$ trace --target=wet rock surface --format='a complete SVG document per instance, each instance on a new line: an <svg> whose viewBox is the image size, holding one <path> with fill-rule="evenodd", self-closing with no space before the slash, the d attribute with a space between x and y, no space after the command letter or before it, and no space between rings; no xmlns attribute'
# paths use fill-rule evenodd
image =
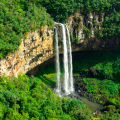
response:
<svg viewBox="0 0 120 120"><path fill-rule="evenodd" d="M65 97L78 99L81 100L82 99L78 93L75 92L68 95L65 95Z"/></svg>

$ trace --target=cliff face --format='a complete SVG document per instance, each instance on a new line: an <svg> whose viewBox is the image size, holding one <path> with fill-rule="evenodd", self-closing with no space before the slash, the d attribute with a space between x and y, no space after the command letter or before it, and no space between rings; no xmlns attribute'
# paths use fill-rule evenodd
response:
<svg viewBox="0 0 120 120"><path fill-rule="evenodd" d="M0 76L2 76L4 72L5 74L5 75L9 76L14 75L17 77L21 72L24 73L26 73L32 69L35 68L37 72L37 66L46 61L54 56L53 49L53 36L54 34L52 30L49 30L47 26L44 27L41 27L41 29L34 32L32 32L28 34L26 39L21 39L21 45L19 46L19 50L18 50L13 54L11 54L7 56L2 60L0 61L0 65L1 69ZM97 39L95 35L95 29L98 28L98 29L102 27L102 23L104 16L104 14L100 14L100 15L93 13L87 14L86 16L80 15L82 14L78 11L71 15L66 23L69 29L69 31L71 35L71 39L77 39L77 42L72 42L72 50L73 52L78 51L117 51L117 47L119 46L120 42L120 40L119 39L114 37L109 39ZM63 53L62 44L62 37L61 26L57 25L58 31L59 43L60 53ZM84 27L89 28L90 31L89 35L86 36L85 32L84 31Z"/></svg>
<svg viewBox="0 0 120 120"><path fill-rule="evenodd" d="M76 12L68 18L67 25L68 26L71 37L72 42L73 40L72 47L73 51L96 51L100 50L101 51L106 49L105 46L105 40L101 40L96 38L95 34L95 30L101 28L102 26L103 19L105 15L103 14L97 14L94 12L95 13L90 13L86 15L83 16L80 12L81 11L78 11ZM86 29L86 27L88 31L83 30Z"/></svg>
<svg viewBox="0 0 120 120"><path fill-rule="evenodd" d="M21 45L19 46L19 50L18 50L13 54L11 54L7 56L3 59L1 61L1 77L5 72L5 75L9 76L14 75L17 77L17 75L21 73L25 73L27 72L36 66L42 63L47 60L53 56L53 31L48 29L48 28L46 25L45 27L41 27L41 29L34 32L29 33L26 38L27 39L21 39Z"/></svg>
<svg viewBox="0 0 120 120"><path fill-rule="evenodd" d="M102 25L103 19L105 15L103 13L99 14L97 14L94 12L95 13L90 13L86 15L83 16L78 10L77 12L76 12L72 15L69 17L67 24L70 31L70 33L74 38L78 38L79 43L80 42L84 42L83 41L86 37L89 38L94 38L95 36L95 29L98 28L98 29L102 27ZM86 35L84 31L84 27L88 28L90 31L90 32L89 36Z"/></svg>
<svg viewBox="0 0 120 120"><path fill-rule="evenodd" d="M96 12L90 13L88 14L83 16L80 12L81 11L78 11L76 12L68 18L67 25L68 26L71 37L72 43L72 48L73 52L76 51L117 51L117 49L120 44L120 39L113 37L105 39L98 39L95 34L96 30L97 29L103 28L102 27L103 20L106 15L107 14L102 13L100 14L94 13Z"/></svg>

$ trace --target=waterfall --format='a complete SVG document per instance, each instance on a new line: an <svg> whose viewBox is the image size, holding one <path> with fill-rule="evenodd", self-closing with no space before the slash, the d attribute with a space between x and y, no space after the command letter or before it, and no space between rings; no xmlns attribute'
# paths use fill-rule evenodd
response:
<svg viewBox="0 0 120 120"><path fill-rule="evenodd" d="M72 59L72 51L71 44L69 31L67 25L66 26L68 36L69 48L69 60L70 66L69 64L70 68L69 66L70 70L69 74L70 74L69 78L70 82L70 86L69 90L70 92L74 92L73 81L73 72Z"/></svg>
<svg viewBox="0 0 120 120"><path fill-rule="evenodd" d="M60 24L62 27L63 43L63 54L64 58L63 56L64 68L64 88L63 88L65 92L65 94L69 94L69 90L68 85L69 87L69 80L68 82L69 78L68 63L68 55L67 46L66 35L65 26L64 25L60 23Z"/></svg>
<svg viewBox="0 0 120 120"><path fill-rule="evenodd" d="M60 96L61 96L61 92L64 91L65 95L67 95L73 92L74 92L73 81L73 74L72 59L72 51L71 47L70 36L69 31L67 25L65 27L65 25L61 23L56 23L55 21L55 24L59 24L62 28L63 45L63 57L64 73L64 77L63 86L61 86L60 77L60 69L59 58L59 54L58 41L58 37L57 28L55 28L55 32L56 46L56 61L57 77L57 83L56 94ZM66 38L66 33L67 31L67 37ZM68 37L68 40L67 42L67 38Z"/></svg>
<svg viewBox="0 0 120 120"><path fill-rule="evenodd" d="M59 55L59 50L58 39L58 35L57 28L55 28L55 34L56 46L55 45L56 53L56 64L57 78L57 83L56 94L60 96L61 90L60 76L60 68Z"/></svg>

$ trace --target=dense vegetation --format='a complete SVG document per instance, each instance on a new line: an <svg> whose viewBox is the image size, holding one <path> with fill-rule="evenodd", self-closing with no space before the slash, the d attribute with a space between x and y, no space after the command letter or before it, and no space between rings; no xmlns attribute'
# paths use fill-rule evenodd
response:
<svg viewBox="0 0 120 120"><path fill-rule="evenodd" d="M33 76L29 77L25 75L21 76L18 76L18 78L12 77L7 77L3 76L0 80L0 105L1 109L0 114L0 118L5 120L10 119L27 119L25 120L31 119L35 120L39 119L44 120L46 119L51 120L55 119L66 120L66 119L71 120L75 120L79 119L88 120L96 119L101 120L120 120L120 84L119 80L120 70L120 56L118 53L114 53L106 52L107 53L99 52L84 52L80 53L73 53L74 58L73 62L74 72L75 83L80 83L79 88L84 90L91 95L94 100L100 103L105 105L102 114L99 114L93 117L90 110L79 100L74 99L70 99L56 96L52 90L44 84L51 85L55 82L56 78L55 68L54 64L49 63L48 66L41 66L39 72L36 77ZM61 78L63 75L63 68L61 62ZM89 74L89 70L93 71Z"/></svg>
<svg viewBox="0 0 120 120"><path fill-rule="evenodd" d="M119 37L120 39L120 14L117 12L115 11L106 17L105 18L103 22L103 27L101 29L97 30L97 37L100 38L106 38L115 37Z"/></svg>
<svg viewBox="0 0 120 120"><path fill-rule="evenodd" d="M101 120L116 120L120 119L120 79L119 81L120 75L120 57L119 53L109 52L76 52L78 53L73 53L73 68L74 72L75 84L79 84L78 89L80 89L91 95L93 100L99 103L104 105L103 112L102 114L99 114L95 117L100 119ZM49 85L51 85L55 82L56 76L54 63L49 63L48 66L44 66L43 64L44 67L41 66L38 74L36 77L42 80ZM63 75L63 73L62 62L61 64L61 79Z"/></svg>
<svg viewBox="0 0 120 120"><path fill-rule="evenodd" d="M84 15L85 15L91 12L96 12L98 14L103 13L107 13L103 22L103 25L101 29L97 29L95 30L96 34L96 37L101 38L118 37L120 37L120 13L119 15L120 8L120 4L119 0L56 0L44 0L40 2L37 2L43 4L41 5L47 8L47 12L53 17L55 21L57 21L65 23L69 16L73 13L78 10ZM86 36L87 39L90 35L90 30L88 28L84 27L84 33ZM78 41L78 39L76 38L74 38L74 42ZM94 20L93 23L94 25Z"/></svg>
<svg viewBox="0 0 120 120"><path fill-rule="evenodd" d="M47 25L51 27L49 28L52 28L53 22L52 18L49 16L51 15L55 21L65 23L68 17L73 13L78 10L84 15L88 14L90 12L104 13L106 12L113 11L114 8L118 12L120 8L120 4L119 0L85 0L87 1L81 0L31 0L26 0L28 1L22 0L1 0L0 3L0 58L2 58L6 55L17 50L21 42L21 40L19 39L26 37L27 33L28 32L36 30L38 27L38 29L43 25ZM115 12L105 18L105 20L103 24L103 29L98 30L96 31L97 35L97 37L102 38L107 38L113 36L119 36L120 31L120 27L119 20L120 22L120 17L119 13ZM87 29L84 29L85 34L87 31L87 36L89 36L89 32L91 32ZM112 24L112 25L109 24L113 23ZM77 41L77 39L74 40ZM47 11L48 13L45 12Z"/></svg>
<svg viewBox="0 0 120 120"><path fill-rule="evenodd" d="M59 120L77 120L81 119L84 120L88 120L92 119L91 111L79 100L75 99L70 99L62 97L57 97L52 90L45 85L41 80L39 80L32 76L30 78L25 75L21 76L18 76L18 78L12 77L5 77L3 76L0 80L0 119L3 120Z"/></svg>
<svg viewBox="0 0 120 120"><path fill-rule="evenodd" d="M53 21L51 15L55 21L61 22L65 23L68 17L73 13L78 10L84 15L90 12L103 13L107 13L103 22L102 29L96 29L96 37L101 38L120 37L120 16L119 12L120 8L120 4L119 0L26 0L1 0L0 3L0 59L6 55L17 50L21 42L20 38L25 38L28 32L38 29L42 26L47 25L52 29ZM30 119L35 120L41 119L40 120L78 120L80 119L85 120L92 120L91 112L80 100L64 98L65 97L57 97L52 90L45 85L45 83L48 85L54 85L56 77L55 67L52 65L47 68L41 69L40 70L36 77L29 77L25 75L21 76L18 76L18 78L13 77L7 77L3 76L0 80L0 119L4 119L6 120L10 119L17 120L21 119L28 120ZM120 60L120 54L115 53L92 52L94 53L85 53L85 57L82 53L76 56L84 56L73 61L74 72L74 76L77 82L81 83L79 87L82 88L93 97L94 100L102 104L106 104L103 111L103 114L98 115L97 118L101 120L119 120L120 118ZM84 27L84 32L88 38L91 32L88 28ZM82 77L79 75L89 73L89 71L92 71L88 78L87 76ZM61 78L63 75L63 68L61 64ZM78 41L78 38L75 38L74 41ZM95 27L96 22L93 21ZM109 12L113 12L110 15Z"/></svg>
<svg viewBox="0 0 120 120"><path fill-rule="evenodd" d="M99 118L109 120L115 120L120 119L120 79L119 81L120 75L120 57L119 53L105 52L85 52L81 53L76 53L76 55L74 56L80 57L76 59L78 60L74 60L73 64L74 68L74 76L76 80L76 84L77 83L80 85L77 87L85 91L90 95L91 95L93 99L99 103L104 104L104 112L103 117L102 115L98 115ZM107 114L105 111L108 111ZM80 64L81 63L83 64Z"/></svg>
<svg viewBox="0 0 120 120"><path fill-rule="evenodd" d="M26 36L28 31L29 32L40 28L41 26L46 25L50 26L53 25L53 21L48 13L46 13L46 10L41 5L37 6L31 2L23 0L1 0L0 3L0 58L3 58L3 56L15 51L19 46L21 42L21 38L27 37Z"/></svg>
<svg viewBox="0 0 120 120"><path fill-rule="evenodd" d="M75 12L75 11L80 10L82 14L86 14L91 12L93 11L99 13L107 12L108 11L114 9L112 8L120 9L120 4L119 0L42 0L39 2L37 3L43 4L41 5L47 8L47 12L51 14L51 15L54 19L56 21L62 22L66 22L67 19L69 15L70 15Z"/></svg>

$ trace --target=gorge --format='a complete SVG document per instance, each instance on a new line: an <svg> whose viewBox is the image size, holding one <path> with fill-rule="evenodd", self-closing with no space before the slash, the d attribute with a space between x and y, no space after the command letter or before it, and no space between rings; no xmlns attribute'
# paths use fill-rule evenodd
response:
<svg viewBox="0 0 120 120"><path fill-rule="evenodd" d="M1 76L2 76L4 72L7 76L13 76L11 75L19 76L17 75L21 73L26 73L36 67L50 58L51 58L54 56L53 43L54 43L53 38L54 32L47 26L43 26L39 29L41 30L35 30L34 32L30 32L27 35L26 39L21 39L21 45L19 46L19 50L17 50L12 54L5 56L1 61ZM101 20L102 18L100 14L100 16L94 13L88 14L86 19L84 22L84 15L83 17L79 11L78 11L69 17L67 24L69 31L71 37L72 45L71 43L72 48L72 52L79 51L118 51L118 49L120 41L119 39L115 37L111 37L110 39L99 39L95 37L97 36L93 36L93 29L91 29L89 38L84 38L83 30L85 21L86 21L87 25L90 21L90 24L93 24L92 20L96 19L96 21L100 19ZM58 36L60 41L62 41L59 33L61 28L59 26L58 29ZM60 48L59 54L63 53L63 50L61 45L60 43L59 50ZM72 40L76 40L77 37L78 39L78 41L77 42L73 41ZM102 21L98 21L98 27L101 22ZM80 24L78 28L77 25L77 24ZM81 22L80 20L81 18Z"/></svg>
<svg viewBox="0 0 120 120"><path fill-rule="evenodd" d="M120 0L25 0L1 0L0 3L0 119L5 120L70 120L120 120L120 44Z"/></svg>

